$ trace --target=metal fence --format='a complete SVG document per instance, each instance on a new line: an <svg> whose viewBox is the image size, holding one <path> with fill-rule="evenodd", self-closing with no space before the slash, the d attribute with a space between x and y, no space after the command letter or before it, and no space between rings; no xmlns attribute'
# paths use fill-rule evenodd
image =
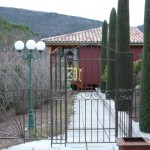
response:
<svg viewBox="0 0 150 150"><path fill-rule="evenodd" d="M139 111L140 105L139 107L140 95L140 90L138 85L138 88L135 89L133 93L133 97L132 106L132 119L136 122L140 121L139 120Z"/></svg>
<svg viewBox="0 0 150 150"><path fill-rule="evenodd" d="M73 81L69 78L68 80L67 68L71 68L67 63L67 54L54 54L50 53L50 86L48 90L33 89L33 105L34 127L31 131L28 127L29 119L29 115L28 111L29 107L29 89L6 91L1 91L0 104L0 109L1 113L0 118L0 142L1 148L8 147L20 143L35 140L46 139L50 140L50 145L61 143L61 144L72 143L110 143L115 142L115 137L127 137L132 136L132 117L136 118L138 113L133 113L132 106L137 105L136 100L133 104L133 88L122 89L118 86L121 84L117 81L115 91L107 90L105 92L101 92L99 86L99 80L94 70L99 71L100 64L102 60L93 58L92 52L90 55L91 59L85 59L79 60L77 56L72 60L73 62L72 68L77 67L83 71L82 79L83 77L82 87L78 86L78 82L75 82L75 75L72 75ZM70 90L67 85L68 82L77 87ZM119 57L120 59L108 60L106 61L113 61L119 64L119 60L121 59L118 54L116 58ZM119 67L124 68L124 67L116 65L116 73ZM93 48L90 46L91 49L86 50L84 56L89 51ZM115 93L115 98L111 96L111 93ZM132 85L129 79L127 85ZM132 75L131 70L127 73ZM133 66L130 63L128 67ZM130 61L133 57L129 57ZM94 68L95 63L97 68ZM86 45L83 49L85 51ZM89 69L85 71L86 67ZM95 50L99 52L99 49Z"/></svg>
<svg viewBox="0 0 150 150"><path fill-rule="evenodd" d="M51 92L48 90L42 90L36 89L38 90L33 90L33 105L34 125L34 129L31 130L27 127L29 127L29 115L28 111L29 107L29 90L17 90L7 91L3 93L3 99L1 99L0 108L0 130L1 128L0 135L0 148L11 146L16 144L33 140L46 139L53 139L54 136L57 136L61 134L65 131L65 127L64 118L66 113L65 112L65 103L64 99L65 95L62 91L61 93L57 92L57 98L52 97Z"/></svg>

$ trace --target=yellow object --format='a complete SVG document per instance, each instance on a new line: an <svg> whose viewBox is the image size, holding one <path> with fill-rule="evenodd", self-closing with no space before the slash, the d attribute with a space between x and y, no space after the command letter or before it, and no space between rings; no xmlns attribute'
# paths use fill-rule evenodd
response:
<svg viewBox="0 0 150 150"><path fill-rule="evenodd" d="M67 69L67 81L81 81L81 77L82 69L81 69L77 67L72 67L74 68L70 67L68 68Z"/></svg>

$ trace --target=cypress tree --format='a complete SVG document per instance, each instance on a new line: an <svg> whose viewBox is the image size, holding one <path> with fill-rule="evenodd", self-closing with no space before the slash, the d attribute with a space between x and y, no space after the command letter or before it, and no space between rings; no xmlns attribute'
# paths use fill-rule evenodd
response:
<svg viewBox="0 0 150 150"><path fill-rule="evenodd" d="M110 15L109 26L109 30L108 41L109 39L108 45L107 56L108 60L107 63L108 68L107 69L107 78L106 87L107 91L111 91L111 98L115 99L114 98L115 92L115 61L112 60L115 60L115 56L116 44L116 12L115 8L112 8Z"/></svg>
<svg viewBox="0 0 150 150"><path fill-rule="evenodd" d="M140 89L140 119L139 121L140 129L143 133L144 132L150 133L150 31L149 33L150 29L150 0L146 0L145 3L145 8L144 25L144 43L142 59L143 59L142 68L141 78Z"/></svg>
<svg viewBox="0 0 150 150"><path fill-rule="evenodd" d="M117 29L117 51L120 52L129 52L130 48L129 29L129 0L118 0L118 4L117 19L117 25L116 23Z"/></svg>
<svg viewBox="0 0 150 150"><path fill-rule="evenodd" d="M102 38L101 53L101 75L100 73L101 77L101 92L104 92L105 91L106 83L103 79L104 71L106 67L107 61L106 62L107 56L107 39L108 27L107 22L105 19L102 26Z"/></svg>
<svg viewBox="0 0 150 150"><path fill-rule="evenodd" d="M130 58L131 56L129 52L130 50L130 37L129 30L130 32L129 25L129 0L118 0L118 10L117 15L116 30L116 46L118 54L117 60L118 59L119 60L118 69L118 76L117 81L119 84L117 85L119 89L127 89L132 88L131 85L131 73L132 71L128 69L131 69L131 66L128 65L131 65L132 60ZM131 62L129 61L131 60Z"/></svg>
<svg viewBox="0 0 150 150"><path fill-rule="evenodd" d="M117 62L116 63L116 80L117 78L115 85L116 83L116 88L117 90L121 90L122 93L117 94L118 105L117 109L121 111L125 111L128 110L129 102L130 101L126 100L132 96L128 93L133 94L130 92L132 88L132 65L133 61L132 60L132 56L130 52L130 46L129 21L129 0L118 0L118 9L117 13L116 30L116 50L117 48L116 58ZM122 97L122 94L125 95L126 96Z"/></svg>

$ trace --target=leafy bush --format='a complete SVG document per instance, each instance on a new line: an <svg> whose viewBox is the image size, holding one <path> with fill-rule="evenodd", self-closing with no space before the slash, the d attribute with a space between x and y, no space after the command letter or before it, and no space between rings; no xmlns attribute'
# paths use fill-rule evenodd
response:
<svg viewBox="0 0 150 150"><path fill-rule="evenodd" d="M103 72L101 79L102 79L102 81L106 82L107 80L107 74L108 70L107 72L108 69L107 64L104 70L104 74Z"/></svg>
<svg viewBox="0 0 150 150"><path fill-rule="evenodd" d="M137 74L141 71L142 63L142 59L140 59L138 60L133 62L133 73Z"/></svg>

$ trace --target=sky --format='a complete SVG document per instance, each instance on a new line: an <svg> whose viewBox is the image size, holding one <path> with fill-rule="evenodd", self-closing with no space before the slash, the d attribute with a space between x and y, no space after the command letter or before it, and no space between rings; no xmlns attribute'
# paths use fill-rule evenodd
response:
<svg viewBox="0 0 150 150"><path fill-rule="evenodd" d="M110 13L112 8L115 7L117 11L118 0L0 0L0 6L11 7L20 8L38 11L50 12L54 12L67 15L76 16L102 21L106 20L109 22ZM145 0L129 0L130 14L130 25L132 26L136 26L144 24L144 12Z"/></svg>

